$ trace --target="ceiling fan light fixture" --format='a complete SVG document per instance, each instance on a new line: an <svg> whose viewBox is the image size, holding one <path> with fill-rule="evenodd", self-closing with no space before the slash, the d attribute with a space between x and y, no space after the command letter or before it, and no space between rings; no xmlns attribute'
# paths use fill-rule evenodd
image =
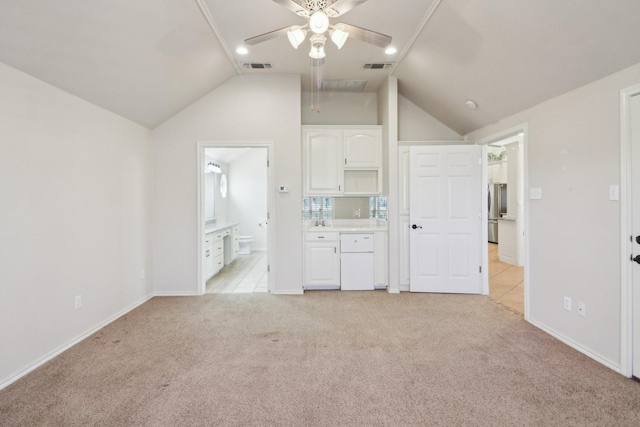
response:
<svg viewBox="0 0 640 427"><path fill-rule="evenodd" d="M290 43L296 50L306 37L307 31L303 30L301 26L294 26L287 32L287 36Z"/></svg>
<svg viewBox="0 0 640 427"><path fill-rule="evenodd" d="M314 59L321 59L325 57L325 53L324 49L326 38L321 34L313 34L310 38L311 45L311 49L309 53L309 56Z"/></svg>
<svg viewBox="0 0 640 427"><path fill-rule="evenodd" d="M324 47L315 48L317 47L312 46L310 52L309 51L309 56L314 59L321 59L325 57L326 55L324 48Z"/></svg>
<svg viewBox="0 0 640 427"><path fill-rule="evenodd" d="M317 11L310 16L309 23L310 29L316 34L323 34L328 30L329 26L329 19L327 15L322 11Z"/></svg>
<svg viewBox="0 0 640 427"><path fill-rule="evenodd" d="M330 36L335 45L340 49L343 47L349 36L349 33L345 31L346 28L344 24L336 24L330 32Z"/></svg>

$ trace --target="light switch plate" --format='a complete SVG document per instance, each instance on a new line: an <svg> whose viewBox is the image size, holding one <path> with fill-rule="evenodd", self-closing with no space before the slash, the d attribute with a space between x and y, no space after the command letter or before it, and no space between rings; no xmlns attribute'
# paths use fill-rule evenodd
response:
<svg viewBox="0 0 640 427"><path fill-rule="evenodd" d="M530 188L529 193L529 198L532 200L538 200L542 199L542 189L540 188Z"/></svg>
<svg viewBox="0 0 640 427"><path fill-rule="evenodd" d="M617 185L610 185L609 188L609 200L612 201L618 201L619 199L619 186Z"/></svg>

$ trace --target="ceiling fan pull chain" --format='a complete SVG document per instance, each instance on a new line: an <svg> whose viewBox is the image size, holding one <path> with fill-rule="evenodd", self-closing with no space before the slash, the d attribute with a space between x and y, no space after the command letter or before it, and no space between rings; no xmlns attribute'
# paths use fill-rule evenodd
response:
<svg viewBox="0 0 640 427"><path fill-rule="evenodd" d="M314 77L313 75L314 71L313 64L313 60L314 59L310 58L310 66L311 70L310 75L310 86L312 91L311 94L312 95L311 100L311 111L315 110L314 109L314 96L313 85Z"/></svg>

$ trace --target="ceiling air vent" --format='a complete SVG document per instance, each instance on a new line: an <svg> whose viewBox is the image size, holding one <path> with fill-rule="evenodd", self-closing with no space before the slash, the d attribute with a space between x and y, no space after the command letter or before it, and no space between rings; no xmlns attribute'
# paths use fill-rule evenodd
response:
<svg viewBox="0 0 640 427"><path fill-rule="evenodd" d="M394 63L367 63L363 65L363 69L379 70L388 69L392 67Z"/></svg>
<svg viewBox="0 0 640 427"><path fill-rule="evenodd" d="M242 66L246 69L271 69L273 68L271 63L243 63Z"/></svg>
<svg viewBox="0 0 640 427"><path fill-rule="evenodd" d="M366 84L366 80L322 80L320 86L320 91L347 92L362 92Z"/></svg>

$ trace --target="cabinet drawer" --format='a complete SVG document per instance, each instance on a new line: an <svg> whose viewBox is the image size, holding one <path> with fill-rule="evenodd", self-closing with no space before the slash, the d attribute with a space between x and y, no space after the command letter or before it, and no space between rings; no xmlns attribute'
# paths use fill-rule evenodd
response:
<svg viewBox="0 0 640 427"><path fill-rule="evenodd" d="M305 232L305 241L337 241L339 238L339 233L335 232Z"/></svg>
<svg viewBox="0 0 640 427"><path fill-rule="evenodd" d="M214 268L217 272L218 271L224 266L224 259L223 255L217 256L219 257L214 258Z"/></svg>
<svg viewBox="0 0 640 427"><path fill-rule="evenodd" d="M219 231L214 233L213 234L213 240L214 242L221 241L224 237L224 231Z"/></svg>

